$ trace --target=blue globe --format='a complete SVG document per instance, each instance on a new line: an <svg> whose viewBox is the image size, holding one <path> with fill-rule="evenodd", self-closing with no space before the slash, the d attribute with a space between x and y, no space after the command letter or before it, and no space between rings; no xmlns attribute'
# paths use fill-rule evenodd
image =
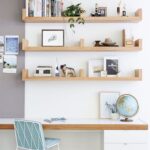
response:
<svg viewBox="0 0 150 150"><path fill-rule="evenodd" d="M132 117L136 115L139 109L139 105L135 97L131 95L127 94L123 95L122 95L118 98L116 106L117 106L117 110L120 115L127 118Z"/></svg>

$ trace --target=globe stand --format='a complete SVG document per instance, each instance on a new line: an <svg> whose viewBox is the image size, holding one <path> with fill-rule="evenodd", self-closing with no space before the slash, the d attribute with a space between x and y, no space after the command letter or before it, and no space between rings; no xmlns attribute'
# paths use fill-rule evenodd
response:
<svg viewBox="0 0 150 150"><path fill-rule="evenodd" d="M132 122L134 121L128 118L124 118L126 119L122 119L119 121L126 122Z"/></svg>

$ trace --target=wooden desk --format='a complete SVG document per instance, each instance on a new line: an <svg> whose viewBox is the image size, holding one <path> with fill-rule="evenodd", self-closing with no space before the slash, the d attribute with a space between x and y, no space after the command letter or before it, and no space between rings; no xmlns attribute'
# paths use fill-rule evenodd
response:
<svg viewBox="0 0 150 150"><path fill-rule="evenodd" d="M115 121L108 119L83 119L71 120L67 120L64 122L57 122L49 123L45 122L41 119L32 119L34 120L42 123L44 129L47 130L148 130L148 124L143 122L143 121L139 119L140 120L134 120L133 122L129 122L125 123L126 122ZM10 130L14 129L13 123L14 121L14 119L0 119L0 130Z"/></svg>

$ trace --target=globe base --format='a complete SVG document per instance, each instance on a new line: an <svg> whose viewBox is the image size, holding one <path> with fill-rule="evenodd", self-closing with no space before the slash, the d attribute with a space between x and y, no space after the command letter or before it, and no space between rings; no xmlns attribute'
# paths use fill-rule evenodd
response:
<svg viewBox="0 0 150 150"><path fill-rule="evenodd" d="M124 118L126 119L122 119L119 121L126 122L132 122L134 121L128 118Z"/></svg>

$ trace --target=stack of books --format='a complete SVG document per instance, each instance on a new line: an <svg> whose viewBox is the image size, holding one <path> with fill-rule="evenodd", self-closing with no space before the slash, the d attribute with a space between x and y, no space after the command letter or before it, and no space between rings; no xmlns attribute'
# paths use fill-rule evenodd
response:
<svg viewBox="0 0 150 150"><path fill-rule="evenodd" d="M26 16L33 17L45 17L62 16L63 8L63 0L26 0Z"/></svg>

